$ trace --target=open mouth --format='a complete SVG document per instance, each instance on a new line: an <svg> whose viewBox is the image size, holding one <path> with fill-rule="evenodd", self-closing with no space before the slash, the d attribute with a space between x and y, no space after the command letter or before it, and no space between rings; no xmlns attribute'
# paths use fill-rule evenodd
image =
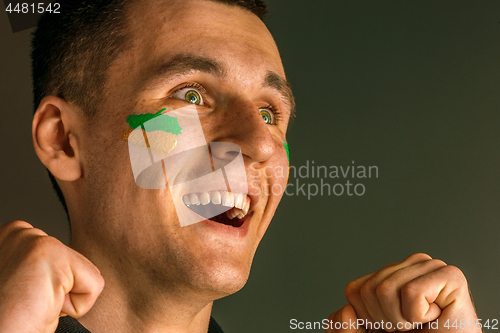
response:
<svg viewBox="0 0 500 333"><path fill-rule="evenodd" d="M239 227L244 224L244 219L248 214L250 206L250 198L245 194L214 190L214 191L195 193L191 193L183 196L183 203L194 212L203 217L212 221L235 227Z"/></svg>

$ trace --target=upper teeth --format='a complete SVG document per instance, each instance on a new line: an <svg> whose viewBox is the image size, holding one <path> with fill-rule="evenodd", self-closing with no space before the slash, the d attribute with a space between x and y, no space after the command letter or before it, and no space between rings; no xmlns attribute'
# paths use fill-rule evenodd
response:
<svg viewBox="0 0 500 333"><path fill-rule="evenodd" d="M217 205L223 204L221 205L228 207L235 207L229 215L228 213L228 217L231 218L237 217L241 219L248 213L250 205L250 200L246 194L240 193L236 193L225 191L221 192L216 190L209 192L203 192L198 194L194 193L184 195L183 200L184 204L188 206L191 205L206 205L210 203Z"/></svg>

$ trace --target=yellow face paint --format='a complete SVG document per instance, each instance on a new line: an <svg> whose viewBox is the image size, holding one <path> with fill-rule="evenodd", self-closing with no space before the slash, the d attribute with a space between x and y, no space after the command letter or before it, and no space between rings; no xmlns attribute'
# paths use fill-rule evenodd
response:
<svg viewBox="0 0 500 333"><path fill-rule="evenodd" d="M130 115L127 119L130 129L120 136L128 141L129 155L132 172L135 182L141 189L162 190L168 189L170 193L180 225L185 226L200 222L228 211L233 208L219 204L198 206L190 200L187 204L185 198L202 193L208 193L219 189L219 186L225 186L231 192L235 192L244 197L248 194L247 176L243 155L239 146L228 142L207 142L200 121L196 104L191 104L181 108L170 110L163 109L153 114ZM231 160L212 158L210 150L238 152Z"/></svg>
<svg viewBox="0 0 500 333"><path fill-rule="evenodd" d="M130 127L124 134L120 136L120 139L124 139L140 147L150 148L152 153L166 156L177 146L177 136L182 133L182 129L179 125L177 119L166 114L161 113L167 109L163 109L154 114L148 114L130 115L127 120ZM147 130L143 127L145 122L149 122L148 125ZM142 131L134 131L141 126Z"/></svg>
<svg viewBox="0 0 500 333"><path fill-rule="evenodd" d="M166 156L176 147L177 143L177 136L171 133L160 131L156 131L150 132L145 136L146 131L144 129L142 132L138 131L133 131L128 137L128 142L136 145L140 147L150 148L152 153ZM145 139L146 136L147 142Z"/></svg>

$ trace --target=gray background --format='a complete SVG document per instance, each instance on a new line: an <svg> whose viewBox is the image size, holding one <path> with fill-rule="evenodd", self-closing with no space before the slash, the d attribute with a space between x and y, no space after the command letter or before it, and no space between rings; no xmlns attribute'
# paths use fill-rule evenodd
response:
<svg viewBox="0 0 500 333"><path fill-rule="evenodd" d="M292 164L298 167L313 159L316 165L375 165L379 167L379 179L350 180L367 186L365 196L285 197L256 255L249 282L242 291L215 303L214 315L228 332L288 332L291 317L303 321L321 320L346 303L342 290L348 282L416 252L424 252L461 268L469 280L480 319L500 318L498 275L500 271L499 219L500 213L500 2L496 1L382 1L271 0L268 24L280 48L287 73L297 98L298 115L289 132ZM4 12L0 17L0 88L1 184L0 191L1 223L14 219L23 219L67 242L68 230L64 215L42 166L33 151L30 132L32 108L29 57L30 30L12 34ZM331 184L345 183L345 179L324 179ZM320 179L301 179L301 183L319 183Z"/></svg>

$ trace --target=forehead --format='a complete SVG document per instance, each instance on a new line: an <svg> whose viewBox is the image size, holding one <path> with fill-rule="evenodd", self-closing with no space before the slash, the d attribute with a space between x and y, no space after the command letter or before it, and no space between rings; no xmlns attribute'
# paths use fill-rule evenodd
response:
<svg viewBox="0 0 500 333"><path fill-rule="evenodd" d="M251 69L253 71L266 67L281 74L283 70L278 50L271 35L262 21L256 16L245 9L239 7L206 0L172 0L168 1L135 1L128 10L129 15L128 29L132 46L132 52L136 68L144 68L150 64L162 62L175 57L179 54L190 54L215 59L226 65L228 71Z"/></svg>

